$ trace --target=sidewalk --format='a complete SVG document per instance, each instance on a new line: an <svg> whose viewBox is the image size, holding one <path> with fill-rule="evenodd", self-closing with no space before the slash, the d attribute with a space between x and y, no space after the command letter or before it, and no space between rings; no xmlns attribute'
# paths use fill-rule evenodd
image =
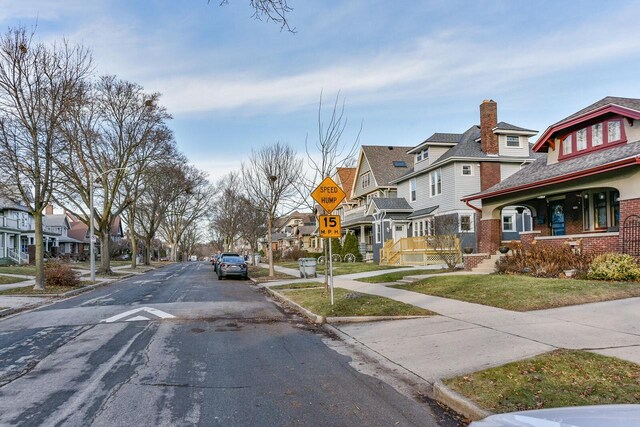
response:
<svg viewBox="0 0 640 427"><path fill-rule="evenodd" d="M358 282L354 278L383 274L386 270L334 277L334 286L364 293L381 296L431 310L439 315L428 318L333 325L342 332L392 362L416 374L431 383L437 380L468 373L530 357L559 348L583 349L640 363L640 298L635 298L530 312L517 312L461 301L426 295L372 283ZM299 278L285 281L271 282L267 286L303 281ZM279 272L299 274L297 270L275 267ZM439 273L439 275L466 274L456 273ZM421 278L429 275L415 276Z"/></svg>

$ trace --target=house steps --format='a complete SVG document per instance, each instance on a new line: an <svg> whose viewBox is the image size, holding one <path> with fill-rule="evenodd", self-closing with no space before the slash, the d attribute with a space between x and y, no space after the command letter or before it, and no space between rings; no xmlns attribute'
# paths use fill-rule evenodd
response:
<svg viewBox="0 0 640 427"><path fill-rule="evenodd" d="M489 259L486 259L479 263L476 267L471 270L471 272L476 273L481 273L490 274L495 272L495 264L503 255L499 253L491 255Z"/></svg>

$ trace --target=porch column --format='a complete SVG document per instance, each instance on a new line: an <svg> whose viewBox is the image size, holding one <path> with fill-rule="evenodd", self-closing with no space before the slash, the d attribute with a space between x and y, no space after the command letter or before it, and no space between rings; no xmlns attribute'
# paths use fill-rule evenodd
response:
<svg viewBox="0 0 640 427"><path fill-rule="evenodd" d="M3 246L3 253L1 254L3 258L8 256L9 235L5 231L4 235Z"/></svg>
<svg viewBox="0 0 640 427"><path fill-rule="evenodd" d="M360 225L360 243L366 243L365 234L365 227L364 225Z"/></svg>
<svg viewBox="0 0 640 427"><path fill-rule="evenodd" d="M492 254L496 252L501 242L501 219L484 219L480 221L480 231L478 239L479 252Z"/></svg>

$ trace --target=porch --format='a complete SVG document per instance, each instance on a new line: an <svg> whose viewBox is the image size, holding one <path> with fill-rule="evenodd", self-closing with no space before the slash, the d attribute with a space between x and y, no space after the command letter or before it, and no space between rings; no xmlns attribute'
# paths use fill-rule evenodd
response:
<svg viewBox="0 0 640 427"><path fill-rule="evenodd" d="M460 241L459 237L449 236L421 236L417 237L407 237L396 240L390 239L386 241L380 251L380 265L422 266L443 264L446 257L452 260L454 264L458 264L462 262L462 255Z"/></svg>

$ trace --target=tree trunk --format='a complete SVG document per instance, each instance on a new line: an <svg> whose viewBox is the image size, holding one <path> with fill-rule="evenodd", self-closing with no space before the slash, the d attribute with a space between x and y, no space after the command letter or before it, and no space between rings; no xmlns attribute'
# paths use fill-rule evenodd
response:
<svg viewBox="0 0 640 427"><path fill-rule="evenodd" d="M131 228L130 232L131 250L131 268L136 270L137 266L137 243L135 235L135 233L132 227Z"/></svg>
<svg viewBox="0 0 640 427"><path fill-rule="evenodd" d="M144 264L148 266L149 265L151 264L151 255L153 248L151 247L152 243L152 239L150 237L146 237L145 239L145 243L146 253L144 259Z"/></svg>
<svg viewBox="0 0 640 427"><path fill-rule="evenodd" d="M111 274L112 272L110 266L110 236L108 232L106 232L101 234L100 238L101 240L100 245L101 243L101 263L100 272L103 274Z"/></svg>
<svg viewBox="0 0 640 427"><path fill-rule="evenodd" d="M269 275L270 277L274 277L275 275L273 259L272 238L272 219L271 215L269 215L268 222L268 253L269 271Z"/></svg>
<svg viewBox="0 0 640 427"><path fill-rule="evenodd" d="M43 216L41 211L33 214L34 218L35 232L35 260L36 276L34 289L39 290L45 290L44 264L44 252L43 231L42 222ZM20 254L23 248L19 248Z"/></svg>
<svg viewBox="0 0 640 427"><path fill-rule="evenodd" d="M173 262L177 262L177 246L178 246L177 242L172 242L171 253L171 259Z"/></svg>

